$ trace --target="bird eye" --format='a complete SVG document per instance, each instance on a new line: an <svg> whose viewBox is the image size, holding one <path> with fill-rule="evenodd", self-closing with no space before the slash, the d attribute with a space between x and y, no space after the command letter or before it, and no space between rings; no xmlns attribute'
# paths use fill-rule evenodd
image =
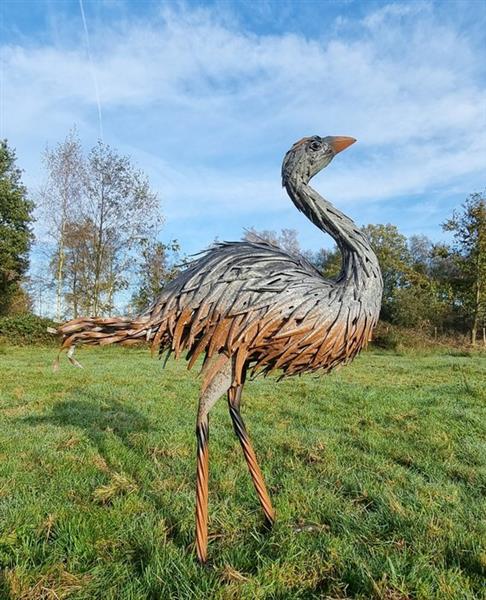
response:
<svg viewBox="0 0 486 600"><path fill-rule="evenodd" d="M316 151L320 149L321 147L321 143L318 141L315 140L310 143L309 148L314 151Z"/></svg>

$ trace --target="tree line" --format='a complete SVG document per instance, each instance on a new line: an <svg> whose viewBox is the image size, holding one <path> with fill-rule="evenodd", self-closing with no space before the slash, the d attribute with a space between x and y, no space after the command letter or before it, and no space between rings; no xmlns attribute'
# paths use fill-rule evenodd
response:
<svg viewBox="0 0 486 600"><path fill-rule="evenodd" d="M177 258L181 249L176 240L164 244L159 240L163 219L157 194L151 189L146 175L134 166L131 159L100 141L86 154L74 129L64 141L44 151L45 182L35 193L29 194L22 183L14 152L5 140L0 143L0 314L35 311L36 297L43 293L54 300L50 312L59 319L88 315L108 315L119 309L119 293L132 289L127 309L135 313L149 305L167 282L178 273ZM434 329L441 332L468 332L474 345L484 333L486 321L486 193L472 193L441 227L450 234L451 242L434 243L424 235L405 236L392 224L372 224L362 227L378 257L384 280L384 291L381 317L384 321L406 327ZM341 256L337 247L313 252L301 248L296 230L284 229L279 232L250 229L243 234L244 239L264 239L280 246L290 253L301 254L327 277L338 276L341 266ZM28 272L30 251L34 240L32 231L34 203L42 220L42 272L36 276Z"/></svg>
<svg viewBox="0 0 486 600"><path fill-rule="evenodd" d="M2 313L19 312L32 309L43 314L45 310L42 297L50 302L49 314L60 320L88 314L107 315L117 310L119 293L136 287L128 301L131 310L137 311L151 297L156 277L166 281L173 273L172 260L179 247L175 241L165 245L158 238L163 221L158 197L151 189L146 175L134 166L130 159L100 141L88 153L84 152L77 133L73 129L64 140L53 148L46 148L42 157L45 175L42 185L31 194L37 206L41 224L34 270L27 274L29 252L33 243L32 227L34 202L27 198L27 190L20 184L20 170L14 166L16 154L3 142L2 154L6 167L2 169L0 176L4 190L1 214L10 235L1 241L3 251L18 262L15 270L0 267L4 280L10 282L9 294L3 293ZM14 245L12 238L14 230L22 242L22 248ZM13 301L17 295L23 301Z"/></svg>

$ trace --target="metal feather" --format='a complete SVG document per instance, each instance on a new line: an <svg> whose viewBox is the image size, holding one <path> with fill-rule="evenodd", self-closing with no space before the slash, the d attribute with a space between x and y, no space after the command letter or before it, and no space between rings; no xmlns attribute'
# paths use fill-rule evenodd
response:
<svg viewBox="0 0 486 600"><path fill-rule="evenodd" d="M186 351L190 368L201 355L207 361L217 354L236 357L235 382L244 379L243 372L251 363L255 371L265 373L280 368L284 376L310 371L329 370L352 359L367 342L378 317L382 290L382 280L377 260L365 236L350 219L318 194L309 184L310 178L331 160L328 150L317 157L310 150L312 144L318 139L324 148L326 139L315 136L295 143L284 159L282 170L283 184L295 206L317 226L334 237L343 255L341 274L334 280L325 279L304 257L290 254L277 246L264 240L217 243L187 264L186 269L166 286L154 303L134 320L126 318L78 318L59 327L56 331L63 336L63 349L71 348L75 344L99 344L126 343L144 339L151 342L153 351L173 350L176 357Z"/></svg>

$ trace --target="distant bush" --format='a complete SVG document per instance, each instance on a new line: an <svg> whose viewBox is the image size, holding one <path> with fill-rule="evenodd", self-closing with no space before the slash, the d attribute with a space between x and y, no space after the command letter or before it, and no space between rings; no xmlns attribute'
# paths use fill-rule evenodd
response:
<svg viewBox="0 0 486 600"><path fill-rule="evenodd" d="M47 332L47 327L56 327L55 323L49 319L26 313L12 316L0 317L0 345L8 344L17 345L55 345L59 342L57 337Z"/></svg>
<svg viewBox="0 0 486 600"><path fill-rule="evenodd" d="M374 331L370 349L376 348L400 353L409 351L449 353L454 355L463 356L471 356L471 348L467 336L457 333L453 335L440 333L438 334L423 328L407 328L380 321ZM479 345L476 351L480 352L482 349Z"/></svg>
<svg viewBox="0 0 486 600"><path fill-rule="evenodd" d="M371 347L394 351L398 349L401 342L401 338L397 327L386 324L380 321L377 325L373 333Z"/></svg>

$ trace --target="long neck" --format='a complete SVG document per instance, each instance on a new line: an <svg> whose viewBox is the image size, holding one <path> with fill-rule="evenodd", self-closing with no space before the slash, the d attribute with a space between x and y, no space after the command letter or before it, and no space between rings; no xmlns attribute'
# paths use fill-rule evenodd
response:
<svg viewBox="0 0 486 600"><path fill-rule="evenodd" d="M377 258L371 247L367 238L358 228L354 222L321 196L305 181L300 178L290 177L284 184L290 197L298 209L306 215L309 220L321 230L331 235L337 243L342 255L342 269L337 281L345 283L352 279L357 286L361 287L370 279L380 279L381 275Z"/></svg>

